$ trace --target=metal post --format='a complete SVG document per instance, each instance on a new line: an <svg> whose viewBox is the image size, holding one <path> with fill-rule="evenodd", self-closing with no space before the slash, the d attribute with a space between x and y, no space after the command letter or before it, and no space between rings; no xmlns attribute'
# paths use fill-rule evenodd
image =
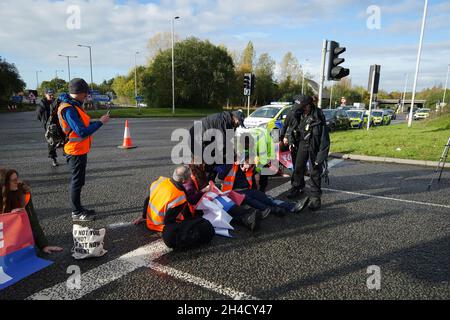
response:
<svg viewBox="0 0 450 320"><path fill-rule="evenodd" d="M369 110L367 126L367 130L371 129L370 128L371 113L372 107L372 103L374 92L373 94L374 89L375 77L376 71L376 67L374 64L373 68L372 79L371 88L370 97L369 106Z"/></svg>
<svg viewBox="0 0 450 320"><path fill-rule="evenodd" d="M93 90L93 74L92 57L92 46L88 45L80 45L79 43L78 47L82 47L87 48L89 49L90 61L90 65L91 81L91 90Z"/></svg>
<svg viewBox="0 0 450 320"><path fill-rule="evenodd" d="M247 116L251 115L250 114L250 107L251 99L250 95L246 98L248 99L247 104Z"/></svg>
<svg viewBox="0 0 450 320"><path fill-rule="evenodd" d="M328 41L327 40L323 40L322 55L322 59L321 64L319 85L318 104L318 108L322 108L322 102L323 88L324 82L325 64L327 48Z"/></svg>
<svg viewBox="0 0 450 320"><path fill-rule="evenodd" d="M92 49L90 45L89 47L90 59L90 63L91 79L91 89L93 89L93 83L94 85L93 78L93 71L92 56Z"/></svg>
<svg viewBox="0 0 450 320"><path fill-rule="evenodd" d="M67 59L68 69L68 77L69 83L71 79L70 70L70 58L78 58L77 56L73 56L61 55L61 54L58 56L63 57Z"/></svg>
<svg viewBox="0 0 450 320"><path fill-rule="evenodd" d="M443 98L443 102L445 105L446 93L448 85L448 81L450 69L450 63L448 66L446 81L444 92Z"/></svg>
<svg viewBox="0 0 450 320"><path fill-rule="evenodd" d="M404 89L402 101L402 106L401 110L402 114L404 112L404 108L406 95L407 86L408 78L408 74L406 74L405 84Z"/></svg>
<svg viewBox="0 0 450 320"><path fill-rule="evenodd" d="M330 94L330 99L329 106L330 110L332 108L332 104L333 92L334 84L331 85Z"/></svg>
<svg viewBox="0 0 450 320"><path fill-rule="evenodd" d="M38 74L43 71L36 71L36 77L37 85L36 90L38 90L39 86L39 79Z"/></svg>
<svg viewBox="0 0 450 320"><path fill-rule="evenodd" d="M408 127L412 126L413 115L413 111L415 99L418 75L420 64L423 40L424 32L426 21L427 12L428 4L428 0L425 0L423 17L422 22L419 45L416 64L416 68L414 81L412 97L410 112L408 122Z"/></svg>
<svg viewBox="0 0 450 320"><path fill-rule="evenodd" d="M137 88L137 56L139 53L140 52L135 52L135 94L136 108L138 108L138 102L137 95L138 97Z"/></svg>

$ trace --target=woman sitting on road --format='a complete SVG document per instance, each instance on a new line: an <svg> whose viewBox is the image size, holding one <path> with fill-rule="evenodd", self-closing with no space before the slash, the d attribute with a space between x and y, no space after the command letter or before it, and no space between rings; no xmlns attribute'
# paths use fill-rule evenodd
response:
<svg viewBox="0 0 450 320"><path fill-rule="evenodd" d="M49 246L48 241L40 225L32 203L30 189L28 185L19 181L18 176L18 172L15 170L10 170L0 169L0 187L1 191L0 204L0 214L7 213L13 213L18 209L25 208L29 219L36 247L43 252L49 254L55 252L59 252L63 250L62 248L54 246Z"/></svg>
<svg viewBox="0 0 450 320"><path fill-rule="evenodd" d="M186 191L187 200L191 206L195 206L201 199L204 193L211 191L204 164L198 165L191 164L189 166L191 170L191 180L184 184L184 187ZM249 206L241 206L235 205L227 211L233 218L237 222L243 225L253 231L259 226L259 221L267 217L270 210L260 211Z"/></svg>

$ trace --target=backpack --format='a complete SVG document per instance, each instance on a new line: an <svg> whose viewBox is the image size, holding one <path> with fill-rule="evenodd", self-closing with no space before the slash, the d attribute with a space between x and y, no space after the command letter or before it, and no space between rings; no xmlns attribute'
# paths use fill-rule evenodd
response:
<svg viewBox="0 0 450 320"><path fill-rule="evenodd" d="M45 134L45 138L48 144L56 148L63 147L67 143L68 139L68 135L65 134L60 124L58 114L58 110L62 102L61 100L57 99L52 104L50 109L50 115L45 125L46 130Z"/></svg>
<svg viewBox="0 0 450 320"><path fill-rule="evenodd" d="M184 220L180 222L166 224L163 230L162 235L163 240L169 248L180 249L186 249L196 247L204 244L208 244L212 239L215 233L214 227L212 225L209 221L201 217L195 217L195 218Z"/></svg>

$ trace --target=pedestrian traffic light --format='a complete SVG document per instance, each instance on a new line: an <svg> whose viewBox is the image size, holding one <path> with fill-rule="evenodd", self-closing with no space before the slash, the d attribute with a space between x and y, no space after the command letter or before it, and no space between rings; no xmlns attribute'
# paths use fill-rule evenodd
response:
<svg viewBox="0 0 450 320"><path fill-rule="evenodd" d="M345 68L338 66L346 60L343 58L341 58L338 56L346 51L346 47L339 47L339 43L333 41L329 41L329 58L328 63L327 80L332 80L337 81L349 75L350 70Z"/></svg>

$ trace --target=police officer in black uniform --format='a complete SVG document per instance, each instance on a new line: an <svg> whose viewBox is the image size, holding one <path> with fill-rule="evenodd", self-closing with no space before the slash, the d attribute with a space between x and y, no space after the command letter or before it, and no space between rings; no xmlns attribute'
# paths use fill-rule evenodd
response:
<svg viewBox="0 0 450 320"><path fill-rule="evenodd" d="M42 122L45 132L47 122L57 102L54 97L54 91L51 89L45 89L45 96L41 100L38 105L36 111L38 120ZM56 147L48 143L48 156L52 161L52 166L56 168L59 164L57 160L57 156Z"/></svg>
<svg viewBox="0 0 450 320"><path fill-rule="evenodd" d="M294 163L294 171L292 175L291 182L292 187L287 196L290 200L298 197L303 193L305 186L305 181L304 177L309 159L311 164L310 177L310 199L309 206L310 210L318 210L321 206L321 194L322 196L321 183L322 177L328 156L330 145L329 131L322 110L315 106L313 98L309 96L300 95L295 98L294 106L286 118L281 134L281 138L285 145L289 145Z"/></svg>

